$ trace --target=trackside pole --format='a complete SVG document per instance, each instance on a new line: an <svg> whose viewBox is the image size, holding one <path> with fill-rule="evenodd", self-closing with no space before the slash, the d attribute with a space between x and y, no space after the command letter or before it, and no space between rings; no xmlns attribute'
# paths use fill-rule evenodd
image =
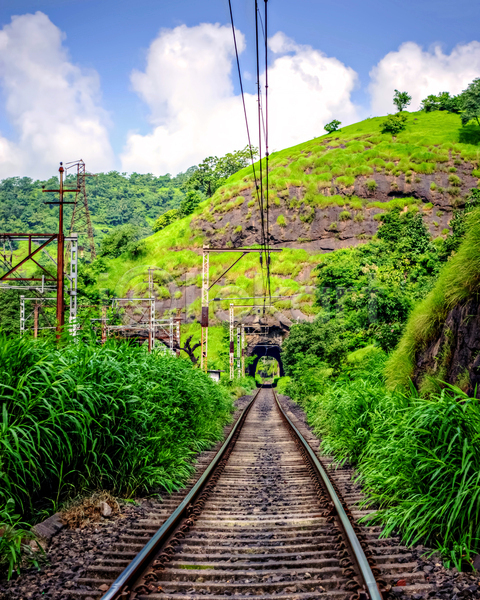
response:
<svg viewBox="0 0 480 600"><path fill-rule="evenodd" d="M237 368L238 376L240 379L241 375L241 327L237 325Z"/></svg>
<svg viewBox="0 0 480 600"><path fill-rule="evenodd" d="M243 323L241 326L241 369L242 377L245 377L245 327Z"/></svg>
<svg viewBox="0 0 480 600"><path fill-rule="evenodd" d="M200 368L206 372L208 367L208 322L209 314L208 316L209 308L209 255L208 248L204 246L203 254L202 277L202 309L201 316L201 361Z"/></svg>
<svg viewBox="0 0 480 600"><path fill-rule="evenodd" d="M229 352L230 362L229 360L230 368L230 380L234 380L234 306L232 302L230 305L230 310L229 314L230 316L229 337L230 345Z"/></svg>

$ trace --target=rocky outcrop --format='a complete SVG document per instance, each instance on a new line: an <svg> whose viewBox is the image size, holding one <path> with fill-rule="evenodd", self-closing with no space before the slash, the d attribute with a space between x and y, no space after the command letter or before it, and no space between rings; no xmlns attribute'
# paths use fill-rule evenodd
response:
<svg viewBox="0 0 480 600"><path fill-rule="evenodd" d="M456 307L449 312L439 335L430 344L426 349L417 355L413 381L418 388L424 389L428 388L431 378L456 385L470 396L480 398L480 296L476 296L465 303Z"/></svg>
<svg viewBox="0 0 480 600"><path fill-rule="evenodd" d="M327 201L324 207L307 205L304 201L306 189L300 186L289 186L287 195L280 195L269 203L269 228L271 244L324 252L357 245L369 240L376 232L380 225L381 203L386 203L396 198L413 198L418 200L418 207L433 238L441 236L448 227L454 208L463 206L466 197L472 188L477 186L477 178L471 173L475 166L467 161L462 162L452 159L440 166L442 170L431 174L416 173L409 178L402 173L397 176L378 171L368 176L357 176L354 185L349 188L343 188L336 185L324 191ZM259 243L261 226L257 203L252 201L252 189L242 190L243 203L224 213L209 207L208 214L196 215L192 221L192 228L203 233L211 246L225 246L238 247ZM460 183L453 188L449 180L452 175L448 168L455 168ZM344 198L344 202L328 204L328 195ZM364 201L362 207L350 206L351 197ZM374 191L366 185L373 180L377 183Z"/></svg>

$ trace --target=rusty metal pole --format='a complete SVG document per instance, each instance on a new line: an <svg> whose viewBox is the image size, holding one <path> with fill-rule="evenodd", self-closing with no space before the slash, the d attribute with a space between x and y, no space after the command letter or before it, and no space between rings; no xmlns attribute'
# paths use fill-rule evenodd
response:
<svg viewBox="0 0 480 600"><path fill-rule="evenodd" d="M56 315L57 325L56 329L57 333L56 336L57 340L60 340L64 324L64 243L63 220L63 178L64 168L60 162L59 173L60 182L59 189L59 230L57 244L57 304Z"/></svg>
<svg viewBox="0 0 480 600"><path fill-rule="evenodd" d="M34 338L35 340L38 336L38 326L39 308L39 304L37 303L35 303L34 308Z"/></svg>

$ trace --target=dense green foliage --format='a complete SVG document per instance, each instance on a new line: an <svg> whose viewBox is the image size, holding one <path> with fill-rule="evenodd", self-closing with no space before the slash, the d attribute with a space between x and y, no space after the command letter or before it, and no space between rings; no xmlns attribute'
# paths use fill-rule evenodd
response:
<svg viewBox="0 0 480 600"><path fill-rule="evenodd" d="M445 265L434 287L425 299L416 306L409 319L404 333L397 348L390 358L387 368L387 380L390 387L407 386L413 372L416 354L421 350L435 337L442 326L449 311L462 302L472 297L480 291L480 207L476 207L469 214L465 224L466 234L457 251Z"/></svg>
<svg viewBox="0 0 480 600"><path fill-rule="evenodd" d="M3 289L5 290L0 290L0 331L2 331L8 335L17 335L19 331L19 306L20 300L19 298L21 291Z"/></svg>
<svg viewBox="0 0 480 600"><path fill-rule="evenodd" d="M462 111L461 116L462 124L465 125L471 120L475 120L478 126L480 123L480 78L477 78L463 91L461 96L462 100Z"/></svg>
<svg viewBox="0 0 480 600"><path fill-rule="evenodd" d="M359 248L337 251L326 257L319 266L318 300L323 307L315 322L295 325L284 347L283 361L290 379L286 381L286 391L304 407L311 423L322 438L323 450L355 464L371 503L380 508L373 519L385 526L385 536L399 530L408 544L421 542L440 550L447 560L462 568L480 549L480 411L478 402L453 386L439 385L424 397L409 383L418 352L438 334L449 310L480 291L480 222L479 191L473 190L464 213L458 212L452 234L439 244L433 245L418 214L393 211L384 216L376 241ZM375 298L373 323L366 329L365 308ZM400 342L389 357L385 351L395 346L401 334ZM382 324L389 328L389 336L383 336Z"/></svg>
<svg viewBox="0 0 480 600"><path fill-rule="evenodd" d="M102 239L99 255L101 257L109 257L116 258L125 252L133 257L141 256L145 249L143 241L139 240L140 234L138 228L128 224L116 228Z"/></svg>
<svg viewBox="0 0 480 600"><path fill-rule="evenodd" d="M461 95L453 96L448 92L441 92L437 95L432 94L423 99L421 105L421 110L428 112L439 110L440 111L446 111L454 113L460 113L462 106Z"/></svg>
<svg viewBox="0 0 480 600"><path fill-rule="evenodd" d="M338 368L348 352L375 342L386 351L392 349L398 341L412 306L427 293L433 284L433 280L441 265L441 255L433 243L419 213L394 210L383 215L383 223L377 234L378 240L353 248L338 250L331 254L323 256L317 268L317 282L316 301L320 308L319 314L313 323L306 322L292 327L290 334L283 347L284 364L288 375L293 375L307 368L312 357L325 364L322 368Z"/></svg>
<svg viewBox="0 0 480 600"><path fill-rule="evenodd" d="M231 400L226 391L188 361L157 352L149 355L143 347L113 343L101 346L78 343L59 348L46 342L0 336L0 402L2 406L0 445L0 502L4 504L10 499L31 519L40 511L55 509L60 500L88 489L104 488L125 496L147 491L177 488L191 472L190 461L194 453L218 439L231 411Z"/></svg>
<svg viewBox="0 0 480 600"><path fill-rule="evenodd" d="M200 191L207 197L211 197L215 192L219 188L226 182L229 177L245 167L250 163L252 156L255 158L259 152L256 148L246 146L243 150L236 151L232 153L228 153L224 156L220 158L216 157L208 157L203 160L189 177L185 183L185 188L191 190Z"/></svg>
<svg viewBox="0 0 480 600"><path fill-rule="evenodd" d="M181 187L189 175L189 171L174 178L168 175L158 177L148 174L133 173L129 177L114 171L109 173L98 173L93 177L86 177L86 188L89 206L96 235L102 237L102 233L107 233L111 228L128 224L137 227L143 236L151 233L151 221L167 210L179 207L184 196ZM42 186L49 188L58 188L58 179L53 177L46 181L34 181L27 177L11 177L0 182L0 231L28 231L55 232L58 227L57 209L53 210L42 202L56 200L54 193L42 193ZM70 222L71 208L67 206L65 210L67 230ZM67 179L67 187L73 187L76 180L71 174Z"/></svg>
<svg viewBox="0 0 480 600"><path fill-rule="evenodd" d="M469 399L458 389L451 388L428 398L421 398L413 391L406 395L385 390L382 375L387 355L372 346L349 355L338 377L334 378L326 371L317 379L315 392L307 395L297 379L286 388L307 411L310 423L321 437L323 450L344 460L348 458L356 467L372 504L377 505L376 521L385 525L384 536L400 530L406 542L414 544L420 541L442 551L446 558L460 568L465 560L470 561L480 547L480 408L477 400Z"/></svg>

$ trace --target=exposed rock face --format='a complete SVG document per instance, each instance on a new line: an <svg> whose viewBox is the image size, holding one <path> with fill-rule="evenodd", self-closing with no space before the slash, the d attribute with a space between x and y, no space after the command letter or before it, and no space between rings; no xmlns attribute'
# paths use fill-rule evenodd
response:
<svg viewBox="0 0 480 600"><path fill-rule="evenodd" d="M454 166L453 158L443 165L442 170L431 174L415 173L408 183L404 173L395 176L378 171L369 176L357 176L354 186L347 188L335 186L323 193L344 196L345 206L332 204L323 208L306 205L303 201L306 188L290 186L288 197L278 197L269 204L269 227L271 244L299 248L314 251L328 252L338 249L357 245L370 239L377 232L380 222L375 216L383 212L381 208L364 206L361 210L349 209L349 198L354 195L365 200L365 204L376 202L387 202L395 198L413 197L420 201L420 210L433 238L437 237L448 227L454 207L464 206L464 199L473 187L477 187L477 178L471 174L476 166L466 161L456 165L456 173L460 180L460 185L453 189L449 182L449 168ZM252 203L252 188L241 192L246 201L225 213L210 211L208 217L201 215L192 221L192 227L204 232L210 245L219 247L227 245L238 247L260 242L260 217L257 205ZM373 192L368 189L366 183L374 179L377 185ZM435 190L430 189L433 182L437 186ZM426 203L434 206L424 209Z"/></svg>
<svg viewBox="0 0 480 600"><path fill-rule="evenodd" d="M450 311L442 328L440 335L421 353L417 357L413 380L417 387L422 386L427 376L432 376L448 383L455 384L470 396L480 398L480 295L457 307Z"/></svg>

